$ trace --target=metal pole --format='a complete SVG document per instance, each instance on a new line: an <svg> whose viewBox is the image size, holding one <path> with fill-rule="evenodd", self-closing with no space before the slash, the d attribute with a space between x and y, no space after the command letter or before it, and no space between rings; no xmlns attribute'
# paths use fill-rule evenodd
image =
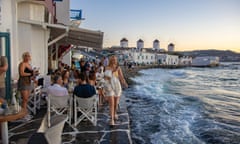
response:
<svg viewBox="0 0 240 144"><path fill-rule="evenodd" d="M10 41L10 34L8 33L6 33L5 41L6 45L6 49L5 53L6 51L6 55L8 62L8 69L6 73L6 98L8 101L11 97L12 92L11 89L11 56Z"/></svg>

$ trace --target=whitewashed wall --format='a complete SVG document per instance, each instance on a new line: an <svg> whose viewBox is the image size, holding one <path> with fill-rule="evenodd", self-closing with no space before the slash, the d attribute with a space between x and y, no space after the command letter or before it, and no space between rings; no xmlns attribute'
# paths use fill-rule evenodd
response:
<svg viewBox="0 0 240 144"><path fill-rule="evenodd" d="M47 58L48 48L46 44L47 41L45 41L49 38L48 34L49 35L48 31L44 30L42 27L36 26L32 26L31 31L32 38L31 41L31 46L32 62L33 66L40 67L40 70L41 74L47 74L48 56Z"/></svg>
<svg viewBox="0 0 240 144"><path fill-rule="evenodd" d="M181 57L179 60L179 64L182 65L188 66L186 65L191 65L192 61L192 57L184 56L185 57Z"/></svg>
<svg viewBox="0 0 240 144"><path fill-rule="evenodd" d="M0 0L0 5L1 9L0 16L0 31L3 32L8 32L6 31L11 30L12 26L12 17L11 19L12 10L11 12L12 8L11 1L5 0Z"/></svg>
<svg viewBox="0 0 240 144"><path fill-rule="evenodd" d="M18 42L16 34L16 6L14 2L15 1L9 0L0 0L1 11L0 16L1 14L0 31L3 32L9 32L10 34L10 42L11 60L11 76L12 74L12 77L16 70L14 69L16 66L14 64L18 58L18 54L17 43ZM5 53L5 50L3 50L2 53ZM5 47L5 45L2 46Z"/></svg>
<svg viewBox="0 0 240 144"><path fill-rule="evenodd" d="M70 25L70 10L69 12L70 6L70 1L68 0L62 0L64 1L62 1L57 2L56 0L56 13L57 23L66 25Z"/></svg>
<svg viewBox="0 0 240 144"><path fill-rule="evenodd" d="M164 65L178 65L179 63L179 56L175 55L161 54L157 54L156 58L156 62L159 63L163 64Z"/></svg>
<svg viewBox="0 0 240 144"><path fill-rule="evenodd" d="M156 60L157 64L166 64L166 62L167 54L156 54Z"/></svg>
<svg viewBox="0 0 240 144"><path fill-rule="evenodd" d="M71 66L71 61L72 57L71 59L72 52L70 51L65 55L63 56L62 61L64 63L70 66Z"/></svg>
<svg viewBox="0 0 240 144"><path fill-rule="evenodd" d="M22 60L22 54L27 51L31 53L32 58L31 62L33 66L40 67L40 71L43 75L47 73L48 61L47 52L48 54L48 49L47 44L49 37L49 31L48 29L44 29L41 25L35 25L18 22L17 25L17 32L18 42L16 46L17 54L17 56L13 59L12 64L12 76L15 80L18 76L18 65ZM44 22L45 9L44 5L39 4L29 3L24 2L22 3L18 3L17 11L18 16L17 19L24 20L31 20L40 22ZM16 51L12 51L12 55L16 54Z"/></svg>
<svg viewBox="0 0 240 144"><path fill-rule="evenodd" d="M155 54L151 53L137 52L131 52L132 60L132 61L140 64L144 63L145 64L155 63L156 59L155 61Z"/></svg>
<svg viewBox="0 0 240 144"><path fill-rule="evenodd" d="M169 65L178 65L179 63L179 57L176 55L167 55L166 60L166 64Z"/></svg>

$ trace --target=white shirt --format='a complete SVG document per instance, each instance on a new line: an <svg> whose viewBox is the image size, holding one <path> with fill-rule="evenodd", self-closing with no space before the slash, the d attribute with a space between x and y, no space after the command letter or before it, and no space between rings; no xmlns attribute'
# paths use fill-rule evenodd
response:
<svg viewBox="0 0 240 144"><path fill-rule="evenodd" d="M58 84L54 84L50 86L47 88L47 93L54 96L65 96L69 95L68 90L64 87L63 87Z"/></svg>
<svg viewBox="0 0 240 144"><path fill-rule="evenodd" d="M107 67L109 63L109 62L108 58L105 58L103 63L104 67Z"/></svg>

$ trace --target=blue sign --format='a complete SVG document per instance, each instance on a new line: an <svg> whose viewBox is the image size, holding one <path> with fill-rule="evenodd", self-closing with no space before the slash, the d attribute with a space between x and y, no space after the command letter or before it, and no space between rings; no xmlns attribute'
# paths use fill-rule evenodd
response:
<svg viewBox="0 0 240 144"><path fill-rule="evenodd" d="M82 15L82 10L81 9L79 10L75 10L71 9L70 12L70 18L76 20L83 20Z"/></svg>

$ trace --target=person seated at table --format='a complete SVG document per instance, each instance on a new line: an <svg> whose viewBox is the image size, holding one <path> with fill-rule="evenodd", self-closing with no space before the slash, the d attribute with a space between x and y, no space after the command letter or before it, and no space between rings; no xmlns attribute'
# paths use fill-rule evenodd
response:
<svg viewBox="0 0 240 144"><path fill-rule="evenodd" d="M96 86L96 73L94 71L90 71L89 74L88 79L88 83L93 86Z"/></svg>
<svg viewBox="0 0 240 144"><path fill-rule="evenodd" d="M53 78L53 85L49 86L47 89L47 93L48 95L59 96L65 96L69 95L67 88L66 88L62 86L63 84L62 76L60 75L54 75Z"/></svg>
<svg viewBox="0 0 240 144"><path fill-rule="evenodd" d="M87 78L86 74L82 73L81 74L80 72L79 77L80 84L74 88L73 95L83 98L88 98L94 96L96 93L95 87L87 83Z"/></svg>
<svg viewBox="0 0 240 144"><path fill-rule="evenodd" d="M68 70L64 70L62 73L63 86L67 88L68 90L69 86L69 80L70 74Z"/></svg>

